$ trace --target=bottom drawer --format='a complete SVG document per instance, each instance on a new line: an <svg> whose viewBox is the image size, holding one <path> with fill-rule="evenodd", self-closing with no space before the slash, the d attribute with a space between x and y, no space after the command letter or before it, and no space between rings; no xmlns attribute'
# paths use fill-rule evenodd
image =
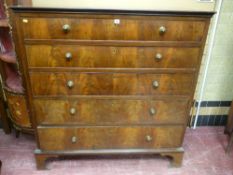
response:
<svg viewBox="0 0 233 175"><path fill-rule="evenodd" d="M81 128L73 127L54 127L50 128L46 127L38 127L38 131L40 146L40 150L53 151L71 150L88 149L125 149L156 148L165 148L180 147L182 143L183 138L184 126L171 126L151 127L153 126L138 127L85 127Z"/></svg>

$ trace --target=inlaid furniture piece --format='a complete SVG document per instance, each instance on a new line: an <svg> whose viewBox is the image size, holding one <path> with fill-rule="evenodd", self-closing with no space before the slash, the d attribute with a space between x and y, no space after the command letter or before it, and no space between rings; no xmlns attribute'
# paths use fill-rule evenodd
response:
<svg viewBox="0 0 233 175"><path fill-rule="evenodd" d="M18 69L18 64L11 36L11 26L8 22L8 19L10 16L8 9L8 7L14 3L13 0L6 0L4 1L0 1L0 66L1 86L0 90L1 100L0 108L1 116L3 123L3 127L8 134L10 130L11 125L16 131L16 136L18 136L20 132L32 133L33 131L31 123L29 117L27 102L25 95L21 77L20 73ZM5 112L8 108L9 113ZM7 98L2 98L5 96Z"/></svg>
<svg viewBox="0 0 233 175"><path fill-rule="evenodd" d="M3 63L1 61L1 51L0 54L0 121L4 131L7 134L11 133L11 127L10 122L8 118L6 106L6 102L4 96L3 88L2 83L2 76L1 76L3 72ZM5 32L8 26L8 23L6 17L4 4L1 0L0 5L0 40L0 52L2 49L2 40L6 39L5 38Z"/></svg>
<svg viewBox="0 0 233 175"><path fill-rule="evenodd" d="M192 103L197 78L212 12L143 11L107 10L63 9L13 6L13 30L16 49L24 79L26 83L26 90L34 128L36 129L37 149L35 153L38 169L44 169L46 158L69 155L124 154L159 154L173 158L172 165L177 166L181 165L184 151L182 145Z"/></svg>
<svg viewBox="0 0 233 175"><path fill-rule="evenodd" d="M228 145L226 149L226 153L229 153L231 148L232 148L233 142L233 101L231 104L231 109L230 107L228 118L227 125L225 129L225 133L229 134L230 138Z"/></svg>
<svg viewBox="0 0 233 175"><path fill-rule="evenodd" d="M11 129L10 122L7 115L6 107L4 98L3 94L3 90L1 84L1 80L0 82L0 121L2 125L2 127L5 133L7 134L11 133Z"/></svg>

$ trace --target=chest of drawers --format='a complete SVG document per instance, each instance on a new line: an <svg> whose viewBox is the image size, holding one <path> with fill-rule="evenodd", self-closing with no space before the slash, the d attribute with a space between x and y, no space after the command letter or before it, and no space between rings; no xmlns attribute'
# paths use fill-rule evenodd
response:
<svg viewBox="0 0 233 175"><path fill-rule="evenodd" d="M44 162L47 158L68 155L101 154L123 154L127 153L158 154L173 157L173 166L181 166L183 154L182 143L189 116L189 112L192 102L196 82L210 19L213 13L207 12L173 12L127 11L57 9L48 9L13 7L14 17L14 24L13 29L17 52L26 87L33 125L36 130L36 136L38 148L35 152L38 170L45 167Z"/></svg>

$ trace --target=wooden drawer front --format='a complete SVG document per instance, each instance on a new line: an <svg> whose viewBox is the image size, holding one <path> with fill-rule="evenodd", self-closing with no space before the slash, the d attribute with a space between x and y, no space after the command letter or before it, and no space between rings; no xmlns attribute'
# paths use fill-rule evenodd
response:
<svg viewBox="0 0 233 175"><path fill-rule="evenodd" d="M35 112L37 119L37 123L46 125L47 124L61 125L64 124L89 125L111 125L134 124L168 124L166 123L175 124L184 124L186 116L186 110L188 106L188 99L178 99L156 100L148 101L150 100L126 100L116 99L112 100L108 99L89 99L67 100L54 100L36 99L34 100Z"/></svg>
<svg viewBox="0 0 233 175"><path fill-rule="evenodd" d="M183 126L171 126L167 127L102 127L70 128L55 128L57 127L49 128L38 128L38 132L40 143L40 149L50 151L74 150L81 149L110 149L145 148L165 148L180 147L181 145L184 130Z"/></svg>
<svg viewBox="0 0 233 175"><path fill-rule="evenodd" d="M178 47L177 48L167 47L118 47L96 46L89 46L67 45L57 45L53 46L49 45L27 45L26 47L28 62L29 67L73 67L96 68L196 68L198 64L199 48L190 48L186 47L182 48Z"/></svg>
<svg viewBox="0 0 233 175"><path fill-rule="evenodd" d="M34 96L43 95L107 95L155 95L160 94L189 95L193 86L193 82L194 74L140 74L110 73L96 73L98 74L90 73L38 73L35 72L30 75L32 91ZM73 86L69 88L67 84L73 84ZM158 85L158 87L154 86Z"/></svg>
<svg viewBox="0 0 233 175"><path fill-rule="evenodd" d="M74 18L27 18L28 22L24 23L25 22L24 18L21 19L23 27L24 37L30 39L69 39L92 40L129 40L144 41L144 40L153 41L202 41L206 25L205 21L200 21L191 19L187 17L182 18L172 18L174 17L165 18L161 17L157 18L156 17L148 19L148 18L144 19L129 17L126 19L122 16L116 16L115 18L120 20L120 24L115 24L116 20L114 19L106 18L100 19L100 16L91 16L84 18L78 16ZM162 26L166 28L166 33L161 34L159 30ZM63 27L67 27L71 29L64 31Z"/></svg>

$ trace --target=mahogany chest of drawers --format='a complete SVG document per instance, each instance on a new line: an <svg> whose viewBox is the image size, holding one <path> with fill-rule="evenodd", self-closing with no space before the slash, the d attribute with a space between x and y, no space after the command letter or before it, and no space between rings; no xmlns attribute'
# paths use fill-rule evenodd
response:
<svg viewBox="0 0 233 175"><path fill-rule="evenodd" d="M68 155L99 154L122 154L126 153L159 154L173 157L173 165L181 166L183 154L182 143L186 127L189 120L189 113L193 98L194 91L210 20L213 13L209 12L169 12L102 10L52 9L13 7L13 16L14 22L13 31L18 56L26 87L33 125L36 130L36 136L38 148L35 152L38 170L45 167L44 162L47 158Z"/></svg>

